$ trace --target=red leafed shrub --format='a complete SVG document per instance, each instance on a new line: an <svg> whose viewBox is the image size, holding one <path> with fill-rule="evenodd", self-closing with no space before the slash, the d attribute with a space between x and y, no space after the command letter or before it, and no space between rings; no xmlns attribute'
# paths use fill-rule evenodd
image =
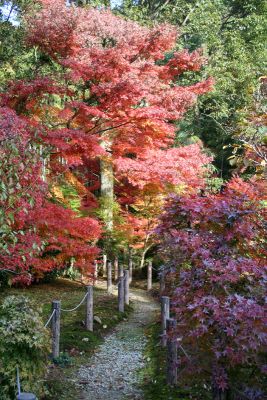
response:
<svg viewBox="0 0 267 400"><path fill-rule="evenodd" d="M266 325L266 310L264 301L266 278L266 201L264 204L264 187L257 181L245 182L238 178L233 178L219 194L203 196L192 195L188 197L175 196L170 199L157 231L162 243L161 252L170 268L170 295L172 296L173 312L177 321L177 336L183 349L187 349L188 355L180 354L180 363L186 368L182 374L190 373L198 377L200 373L211 375L213 386L219 390L235 390L240 383L238 379L255 381L259 380L264 368L262 356L263 347L267 344Z"/></svg>
<svg viewBox="0 0 267 400"><path fill-rule="evenodd" d="M30 122L17 116L15 112L5 107L0 108L0 242L0 271L11 272L12 283L29 284L34 280L43 277L44 273L65 267L73 256L76 260L76 266L86 273L93 271L93 261L99 250L91 244L100 237L100 227L97 221L91 218L78 218L74 212L56 204L52 204L46 200L48 193L47 185L41 180L42 170L42 160L40 154L40 145L33 140L37 133L36 126L31 126Z"/></svg>
<svg viewBox="0 0 267 400"><path fill-rule="evenodd" d="M41 210L37 210L33 215L32 223L35 225L40 236L45 243L45 245L38 259L36 260L34 268L36 278L41 278L45 272L61 269L66 266L73 256L75 259L75 267L79 269L83 274L92 277L93 269L93 263L99 252L98 248L92 245L92 241L97 241L101 232L99 222L89 217L78 217L73 211L49 202L45 201Z"/></svg>
<svg viewBox="0 0 267 400"><path fill-rule="evenodd" d="M20 274L15 277L15 281L20 280L26 283L31 281L31 277L27 272L29 268L33 263L40 250L41 240L33 226L28 224L29 219L33 210L41 206L46 190L45 186L40 178L41 163L38 151L31 145L30 140L31 135L26 123L23 119L18 117L15 112L7 108L0 108L0 178L1 182L0 187L0 270L10 270Z"/></svg>

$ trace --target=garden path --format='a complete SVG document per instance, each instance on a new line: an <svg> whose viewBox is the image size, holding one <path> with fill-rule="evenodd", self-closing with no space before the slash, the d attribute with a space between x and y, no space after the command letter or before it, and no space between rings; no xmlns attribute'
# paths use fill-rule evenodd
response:
<svg viewBox="0 0 267 400"><path fill-rule="evenodd" d="M128 319L118 324L112 333L107 336L104 342L90 360L90 364L80 368L78 375L78 381L83 382L84 398L87 400L139 400L143 399L143 395L140 385L140 376L139 371L145 366L144 354L144 350L146 343L145 330L147 326L154 321L159 308L158 303L145 291L141 289L131 288L130 301L131 299L134 309Z"/></svg>

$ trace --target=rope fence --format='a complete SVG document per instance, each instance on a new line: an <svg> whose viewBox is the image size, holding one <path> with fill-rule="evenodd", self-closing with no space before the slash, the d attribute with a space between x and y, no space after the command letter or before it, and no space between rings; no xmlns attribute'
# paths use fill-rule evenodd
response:
<svg viewBox="0 0 267 400"><path fill-rule="evenodd" d="M119 285L119 281L120 283L119 279L118 282L115 284L113 285L116 287L120 286ZM122 278L123 282L124 281L126 280L126 276L124 275ZM126 271L125 269L124 272Z"/></svg>
<svg viewBox="0 0 267 400"><path fill-rule="evenodd" d="M60 350L60 339L61 317L61 312L69 313L74 312L86 302L85 328L93 333L93 324L94 320L93 307L93 285L87 286L87 291L79 303L74 308L66 309L61 307L61 301L57 300L52 300L52 311L43 327L47 329L50 325L51 333L51 338L52 346L51 351L53 359L59 358ZM131 269L124 269L122 265L119 265L117 257L114 263L114 276L118 283L114 284L118 291L118 311L124 313L125 309L125 305L129 305L129 288L132 271L133 263L130 264ZM108 284L108 292L112 294L112 263L108 261L106 255L103 258L103 275L106 276ZM17 369L17 389L18 393L17 400L36 400L36 396L34 394L21 392L20 376L18 367ZM10 270L5 271L18 275L20 274L11 270ZM97 279L98 270L93 276ZM152 273L151 274L151 287L152 285ZM28 272L24 273L31 276ZM152 263L148 264L152 267ZM96 265L96 269L98 269L98 265ZM150 268L151 272L152 272L152 268Z"/></svg>
<svg viewBox="0 0 267 400"><path fill-rule="evenodd" d="M109 261L107 254L103 254L103 259L96 262L97 270L99 266L98 263L102 264L102 274L103 278L106 278L107 286L107 292L111 294L114 287L118 288L119 284L119 277L123 276L123 270L122 265L119 266L118 257L114 258L113 262ZM153 272L160 273L159 269L154 267L151 260L149 261L147 267L147 289L149 292L152 288L153 278ZM127 269L125 269L129 271L129 284L131 284L133 275L134 263L131 254L128 261ZM114 276L114 280L118 282L116 284L112 283L112 276ZM114 272L113 269L113 264L114 266Z"/></svg>
<svg viewBox="0 0 267 400"><path fill-rule="evenodd" d="M20 276L24 275L28 275L30 278L31 280L32 278L32 274L30 274L30 273L26 271L18 272L8 269L1 269L0 272L3 273L1 272L11 273L15 275L20 275Z"/></svg>
<svg viewBox="0 0 267 400"><path fill-rule="evenodd" d="M51 324L52 342L52 358L58 358L60 351L60 322L61 312L71 313L74 312L85 303L86 305L85 326L87 330L93 332L93 323L94 319L93 308L93 285L87 286L87 291L79 303L75 307L68 309L62 308L61 302L56 300L52 301L52 311L47 321L44 326L46 328ZM120 272L118 282L115 286L118 290L118 308L119 312L124 312L125 304L128 305L129 303L129 271L121 269ZM111 270L107 271L107 278L112 276L112 265L105 257L105 261L107 264L107 269L109 268ZM112 279L109 279L109 286L112 285ZM108 292L110 292L108 288Z"/></svg>
<svg viewBox="0 0 267 400"><path fill-rule="evenodd" d="M180 350L188 360L192 359L180 342L179 338L175 338L173 334L177 326L177 321L170 317L170 297L164 296L165 288L166 271L164 271L164 267L157 268L153 267L152 260L147 263L147 290L152 290L152 271L158 272L160 283L161 322L162 331L161 335L161 344L166 350L166 380L168 385L172 386L176 386L178 382L178 377L182 370L178 370L178 350ZM60 321L61 311L68 313L74 312L86 302L85 329L92 332L94 328L93 297L93 286L89 285L85 294L79 303L75 307L68 309L61 308L61 302L56 300L52 301L52 311L47 321L44 325L46 329L51 323L52 349L52 354L53 360L60 356ZM118 260L115 258L114 267L114 274L115 280L118 279L117 283L112 284L112 263L107 260L107 255L104 258L105 277L107 278L107 289L108 293L112 293L112 286L116 287L118 292L118 311L124 313L125 309L125 305L129 305L129 300L131 277L132 272L128 265L128 269L124 269L122 265L118 266ZM19 369L17 367L17 378L16 378L18 393L17 400L36 400L36 396L31 393L22 393L21 390ZM244 399L249 398L244 394L239 392L240 396L242 394ZM131 263L131 268L133 267L133 263Z"/></svg>
<svg viewBox="0 0 267 400"><path fill-rule="evenodd" d="M51 321L54 315L55 311L54 309L50 316L48 320L44 326L46 329L47 327Z"/></svg>
<svg viewBox="0 0 267 400"><path fill-rule="evenodd" d="M61 308L61 311L66 312L72 312L77 310L84 302L88 295L88 294L87 292L79 304L75 307L71 309L65 309Z"/></svg>

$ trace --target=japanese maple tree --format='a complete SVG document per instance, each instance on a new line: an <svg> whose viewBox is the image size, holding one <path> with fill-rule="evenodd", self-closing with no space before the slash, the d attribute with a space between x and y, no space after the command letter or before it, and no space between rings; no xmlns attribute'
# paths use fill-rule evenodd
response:
<svg viewBox="0 0 267 400"><path fill-rule="evenodd" d="M120 204L129 206L132 211L132 215L128 213L126 219L128 222L128 231L132 231L132 240L129 240L130 245L136 249L141 249L141 260L140 267L143 267L146 254L157 242L153 232L158 223L158 217L161 213L167 196L171 193L196 193L205 187L205 176L208 172L207 166L212 159L201 152L201 144L195 144L188 146L163 150L149 150L144 154L134 159L120 157L114 164L119 165L116 176L121 184L117 186L118 197Z"/></svg>
<svg viewBox="0 0 267 400"><path fill-rule="evenodd" d="M266 310L264 301L266 280L266 202L266 189L264 182L253 180L245 182L238 178L233 178L218 195L205 194L201 196L194 194L188 197L174 196L170 199L157 231L162 243L161 252L168 266L170 283L169 290L172 297L173 312L177 321L177 336L181 345L180 362L185 368L181 375L189 373L199 377L201 373L212 378L212 384L215 391L222 392L244 388L238 378L247 379L247 384L260 385L260 371L264 373L263 349L267 341L265 326L266 322ZM252 370L258 371L258 379L250 374ZM247 376L242 374L242 370L247 371Z"/></svg>
<svg viewBox="0 0 267 400"><path fill-rule="evenodd" d="M186 71L197 71L205 61L200 52L175 51L178 34L175 27L165 24L149 28L113 15L110 10L67 6L64 0L51 1L45 0L39 2L26 19L27 41L28 45L37 47L41 57L50 59L53 66L44 78L39 72L32 80L11 82L1 100L2 105L14 109L18 114L26 117L29 122L39 127L39 138L43 147L42 156L46 158L46 183L54 190L53 181L71 172L77 184L86 189L81 196L81 214L89 217L93 215L100 194L100 214L109 235L114 235L114 228L123 230L132 223L132 234L129 243L143 245L151 235L150 231L155 225L156 217L162 206L166 194L173 190L197 190L203 184L204 164L210 160L204 155L200 144L177 149L173 148L175 136L175 121L180 120L189 107L195 104L198 96L210 90L212 83L211 79L188 86L179 86L179 76ZM113 217L115 208L120 214L125 223L117 223ZM170 59L164 58L167 52L173 54Z"/></svg>
<svg viewBox="0 0 267 400"><path fill-rule="evenodd" d="M99 181L107 230L113 230L113 211L112 204L115 199L114 176L124 170L124 159L137 159L140 163L142 154L148 161L149 155L153 158L158 150L166 165L168 157L164 152L173 145L175 128L172 122L181 119L186 110L193 105L199 95L210 89L211 80L188 86L179 86L177 79L182 72L193 70L198 70L204 61L200 52L175 51L177 32L176 28L166 24L148 28L115 16L108 10L99 10L91 8L68 7L62 0L48 1L42 0L32 16L27 18L27 40L30 45L37 46L41 52L46 53L63 70L50 79L40 77L30 82L22 82L11 85L7 94L4 98L4 103L13 107L19 112L25 112L46 127L44 138L47 144L56 146L58 154L69 167L77 167L95 159L100 177ZM174 51L171 60L164 62L165 54L170 51ZM196 153L200 153L201 149L195 149ZM174 148L169 155L175 153ZM46 101L48 95L50 102ZM155 180L151 174L150 179Z"/></svg>
<svg viewBox="0 0 267 400"><path fill-rule="evenodd" d="M89 217L79 218L73 211L65 209L59 203L51 204L47 199L49 195L47 184L42 180L42 170L43 166L40 143L38 139L38 128L36 124L32 125L26 118L21 118L12 110L6 107L0 107L0 140L1 144L0 157L1 162L0 171L1 180L0 195L0 219L1 223L0 248L0 271L11 274L13 284L17 282L29 285L33 280L40 279L46 273L56 269L63 269L75 256L77 266L85 273L93 272L93 261L99 250L93 245L100 235L100 227L97 221Z"/></svg>
<svg viewBox="0 0 267 400"><path fill-rule="evenodd" d="M34 208L39 207L43 200L45 189L40 176L41 162L37 150L34 158L32 152L29 130L25 121L18 117L15 112L7 108L0 108L0 176L1 180L0 193L0 220L1 224L0 233L0 270L16 272L21 280L28 281L30 276L27 273L28 265L34 262L36 256L40 250L41 242L39 237L33 227L28 227L27 222Z"/></svg>

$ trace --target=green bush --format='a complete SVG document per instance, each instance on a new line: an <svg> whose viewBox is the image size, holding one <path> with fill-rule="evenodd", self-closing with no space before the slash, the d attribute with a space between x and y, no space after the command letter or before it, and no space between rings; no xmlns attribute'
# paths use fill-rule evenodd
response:
<svg viewBox="0 0 267 400"><path fill-rule="evenodd" d="M60 355L58 357L54 358L53 359L54 364L60 367L65 367L71 365L72 365L72 359L67 352L62 352L64 353L60 353Z"/></svg>
<svg viewBox="0 0 267 400"><path fill-rule="evenodd" d="M48 350L49 338L48 330L44 326L41 316L41 310L31 300L24 296L8 296L3 302L0 307L0 399L11 400L15 400L17 391L16 382L16 369L19 368L21 381L21 386L23 390L35 393L38 397L42 395L44 388L43 382L45 377Z"/></svg>

